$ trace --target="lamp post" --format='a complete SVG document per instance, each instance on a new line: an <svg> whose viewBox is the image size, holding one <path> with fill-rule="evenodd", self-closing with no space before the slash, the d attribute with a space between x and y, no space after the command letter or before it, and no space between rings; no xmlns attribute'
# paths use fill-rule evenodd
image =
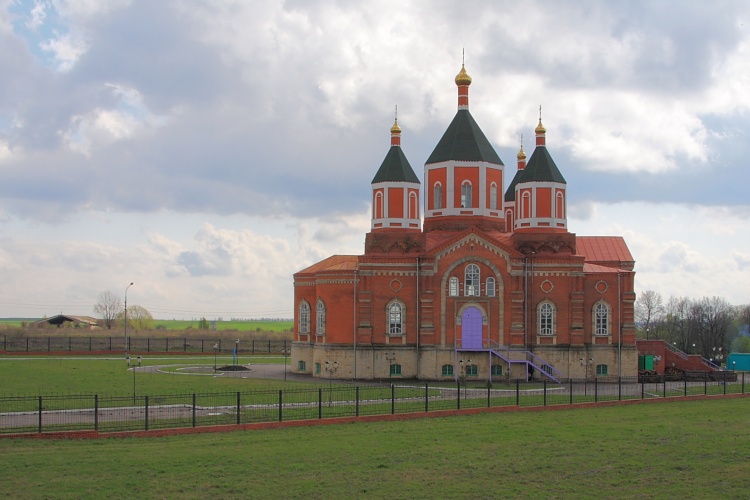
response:
<svg viewBox="0 0 750 500"><path fill-rule="evenodd" d="M692 354L695 355L696 348L696 344L694 342L692 345Z"/></svg>
<svg viewBox="0 0 750 500"><path fill-rule="evenodd" d="M463 359L459 359L460 370L460 374L459 381L463 382L464 388L464 397L465 399L467 394L466 383L466 367L470 365L471 363L471 359L467 359L466 364L467 365L463 364L465 363Z"/></svg>
<svg viewBox="0 0 750 500"><path fill-rule="evenodd" d="M136 400L136 371L137 367L133 365L132 369L133 377L133 403L135 406ZM126 360L129 368L131 365L131 358L130 356L126 356ZM138 367L140 367L142 363L142 357L139 355L137 358L138 363Z"/></svg>
<svg viewBox="0 0 750 500"><path fill-rule="evenodd" d="M286 347L283 348L284 360L284 379L286 382L287 378L287 358L290 353L290 348Z"/></svg>
<svg viewBox="0 0 750 500"><path fill-rule="evenodd" d="M130 287L135 283L131 282L125 289L124 300L124 346L125 356L128 357L128 347L127 326L127 292Z"/></svg>
<svg viewBox="0 0 750 500"><path fill-rule="evenodd" d="M214 373L216 372L217 368L217 354L219 349L219 345L218 343L214 343L213 347L214 349Z"/></svg>
<svg viewBox="0 0 750 500"><path fill-rule="evenodd" d="M390 353L386 352L385 357L389 365L389 382L392 378L393 372L393 366L396 359L395 351Z"/></svg>
<svg viewBox="0 0 750 500"><path fill-rule="evenodd" d="M712 349L713 353L713 361L720 367L721 367L722 359L723 361L722 347L718 347L718 353L717 351L717 347L713 347Z"/></svg>
<svg viewBox="0 0 750 500"><path fill-rule="evenodd" d="M329 381L329 407L332 403L332 398L331 394L332 390L332 374L336 372L338 368L338 363L339 362L335 361L331 363L326 359L325 366L325 370L328 375Z"/></svg>
<svg viewBox="0 0 750 500"><path fill-rule="evenodd" d="M647 327L646 330L646 339L649 340L649 336L650 328Z"/></svg>

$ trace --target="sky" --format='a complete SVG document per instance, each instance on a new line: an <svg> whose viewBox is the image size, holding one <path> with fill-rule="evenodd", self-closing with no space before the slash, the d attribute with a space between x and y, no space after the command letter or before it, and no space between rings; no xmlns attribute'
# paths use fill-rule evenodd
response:
<svg viewBox="0 0 750 500"><path fill-rule="evenodd" d="M665 298L719 296L736 305L750 303L750 8L747 1L700 2L684 1L424 1L75 0L0 0L0 317L43 317L61 313L90 315L101 291L114 291L161 319L293 317L293 273L333 254L361 254L370 224L370 183L389 148L395 106L402 131L402 149L421 179L425 162L458 109L454 79L463 61L473 80L470 90L471 112L505 164L510 179L521 140L530 155L540 107L547 132L547 147L568 183L568 230L579 235L623 235L636 261L636 291L655 290Z"/></svg>

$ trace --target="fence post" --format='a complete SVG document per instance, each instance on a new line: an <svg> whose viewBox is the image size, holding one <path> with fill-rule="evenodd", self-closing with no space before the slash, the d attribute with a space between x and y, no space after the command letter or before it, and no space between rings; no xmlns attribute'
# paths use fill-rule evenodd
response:
<svg viewBox="0 0 750 500"><path fill-rule="evenodd" d="M520 383L519 379L516 379L516 406L520 406Z"/></svg>
<svg viewBox="0 0 750 500"><path fill-rule="evenodd" d="M570 386L569 394L570 398L570 404L573 404L573 380L572 378L568 380L568 383Z"/></svg>
<svg viewBox="0 0 750 500"><path fill-rule="evenodd" d="M269 338L268 343L268 352L270 355L271 351L271 341Z"/></svg>
<svg viewBox="0 0 750 500"><path fill-rule="evenodd" d="M251 343L251 351L253 355L255 352L255 340L252 340Z"/></svg>
<svg viewBox="0 0 750 500"><path fill-rule="evenodd" d="M149 398L148 396L144 396L145 408L145 430L148 431L149 429Z"/></svg>
<svg viewBox="0 0 750 500"><path fill-rule="evenodd" d="M359 386L355 386L355 414L358 418L359 416L359 390Z"/></svg>
<svg viewBox="0 0 750 500"><path fill-rule="evenodd" d="M278 411L278 421L282 423L283 413L283 390L279 390L279 394L278 403L279 406Z"/></svg>
<svg viewBox="0 0 750 500"><path fill-rule="evenodd" d="M618 376L618 401L621 401L622 399L622 383L621 378L622 377Z"/></svg>
<svg viewBox="0 0 750 500"><path fill-rule="evenodd" d="M427 413L429 410L429 393L428 382L425 382L425 412Z"/></svg>
<svg viewBox="0 0 750 500"><path fill-rule="evenodd" d="M236 396L236 424L239 425L241 420L241 414L240 416L241 408L241 396L239 391L237 391Z"/></svg>
<svg viewBox="0 0 750 500"><path fill-rule="evenodd" d="M38 432L42 434L42 417L43 407L42 396L38 396Z"/></svg>
<svg viewBox="0 0 750 500"><path fill-rule="evenodd" d="M645 399L645 377L641 378L641 398L642 400Z"/></svg>
<svg viewBox="0 0 750 500"><path fill-rule="evenodd" d="M707 395L707 382L708 376L707 378L708 373L707 372L703 372L704 374L704 395Z"/></svg>
<svg viewBox="0 0 750 500"><path fill-rule="evenodd" d="M192 427L196 427L197 424L196 419L196 395L194 392L192 395Z"/></svg>
<svg viewBox="0 0 750 500"><path fill-rule="evenodd" d="M666 380L667 382L666 372L663 376L663 398L666 398L666 391L667 393L666 386Z"/></svg>
<svg viewBox="0 0 750 500"><path fill-rule="evenodd" d="M491 381L488 381L487 386L487 406L488 408L491 407Z"/></svg>
<svg viewBox="0 0 750 500"><path fill-rule="evenodd" d="M546 406L547 404L547 379L543 380L543 406Z"/></svg>
<svg viewBox="0 0 750 500"><path fill-rule="evenodd" d="M395 385L393 384L391 384L391 414L394 414L395 412Z"/></svg>
<svg viewBox="0 0 750 500"><path fill-rule="evenodd" d="M26 352L29 352L29 337L26 337Z"/></svg>
<svg viewBox="0 0 750 500"><path fill-rule="evenodd" d="M52 351L51 350L51 339L52 338L48 337L48 352ZM68 337L69 341L69 351L70 349L70 337Z"/></svg>
<svg viewBox="0 0 750 500"><path fill-rule="evenodd" d="M743 371L742 376L742 394L746 393L745 392L745 374Z"/></svg>
<svg viewBox="0 0 750 500"><path fill-rule="evenodd" d="M147 352L151 353L150 352L150 338L151 337L147 338Z"/></svg>
<svg viewBox="0 0 750 500"><path fill-rule="evenodd" d="M89 337L89 350L91 353L92 349L92 337Z"/></svg>
<svg viewBox="0 0 750 500"><path fill-rule="evenodd" d="M169 338L166 338L166 342L165 347L166 352L169 352Z"/></svg>
<svg viewBox="0 0 750 500"><path fill-rule="evenodd" d="M687 373L685 373L684 378L684 396L687 396Z"/></svg>
<svg viewBox="0 0 750 500"><path fill-rule="evenodd" d="M94 425L95 431L99 430L98 409L99 405L98 404L98 394L97 394L95 395L94 396Z"/></svg>
<svg viewBox="0 0 750 500"><path fill-rule="evenodd" d="M318 388L318 418L322 420L322 388Z"/></svg>
<svg viewBox="0 0 750 500"><path fill-rule="evenodd" d="M460 410L461 408L461 392L460 377L457 381L457 409Z"/></svg>
<svg viewBox="0 0 750 500"><path fill-rule="evenodd" d="M201 339L201 353L204 353L204 339Z"/></svg>
<svg viewBox="0 0 750 500"><path fill-rule="evenodd" d="M595 376L594 380L595 392L595 403L598 402L598 380Z"/></svg>
<svg viewBox="0 0 750 500"><path fill-rule="evenodd" d="M182 339L184 340L183 345L183 352L187 352L187 340L186 338Z"/></svg>
<svg viewBox="0 0 750 500"><path fill-rule="evenodd" d="M723 391L724 395L726 395L727 380L726 379L726 372L725 370L723 377L724 378Z"/></svg>

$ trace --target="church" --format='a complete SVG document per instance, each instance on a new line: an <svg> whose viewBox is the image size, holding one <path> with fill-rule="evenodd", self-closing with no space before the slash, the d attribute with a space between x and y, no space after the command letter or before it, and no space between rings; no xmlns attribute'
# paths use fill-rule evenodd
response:
<svg viewBox="0 0 750 500"><path fill-rule="evenodd" d="M638 362L634 318L634 261L622 236L579 236L569 231L567 223L567 183L548 148L541 113L535 131L535 147L529 158L521 145L515 171L509 172L469 111L469 90L472 80L463 65L455 80L458 96L458 111L424 165L424 189L401 148L401 130L397 118L390 131L390 148L371 182L372 219L362 255L334 255L294 274L294 340L291 354L293 372L315 377L358 380L389 379L510 381L518 379L560 382L566 379L636 377Z"/></svg>

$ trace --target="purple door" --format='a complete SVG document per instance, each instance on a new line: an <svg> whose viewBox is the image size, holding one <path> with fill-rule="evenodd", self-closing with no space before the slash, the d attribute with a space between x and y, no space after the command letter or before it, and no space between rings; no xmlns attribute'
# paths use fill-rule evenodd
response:
<svg viewBox="0 0 750 500"><path fill-rule="evenodd" d="M482 349L482 314L480 310L474 307L469 307L462 313L462 348L467 349Z"/></svg>

